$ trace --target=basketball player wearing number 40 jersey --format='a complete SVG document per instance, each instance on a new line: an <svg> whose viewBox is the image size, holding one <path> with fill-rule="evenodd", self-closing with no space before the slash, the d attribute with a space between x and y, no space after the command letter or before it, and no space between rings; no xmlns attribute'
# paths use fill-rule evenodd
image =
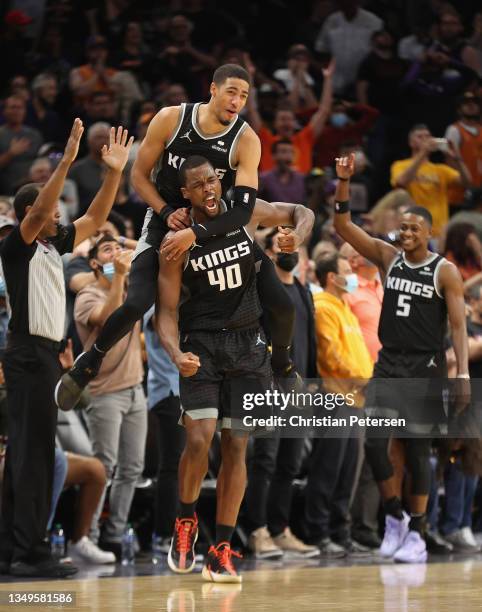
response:
<svg viewBox="0 0 482 612"><path fill-rule="evenodd" d="M137 192L150 207L147 213L141 238L132 263L126 300L106 321L93 347L78 357L72 369L63 376L57 387L55 398L58 406L65 410L73 408L78 401L83 389L96 376L106 352L125 335L154 303L157 291L158 251L161 242L168 229L180 230L164 245L175 258L188 249L194 239L211 237L239 229L249 221L254 206L258 181L257 169L260 157L260 142L253 130L239 115L249 94L250 76L241 66L228 64L217 69L214 73L210 101L206 104L185 105L163 108L152 120L133 166L132 183ZM222 183L223 194L233 186L232 200L225 215L188 228L189 220L185 201L180 194L178 176L179 170L188 155L201 154L212 163ZM294 309L287 294L276 275L271 261L260 252L262 263L260 273L261 300L263 308L269 314L273 352L272 364L280 376L292 375L289 354L294 322ZM298 245L288 244L289 238L282 237L280 242L285 241L284 252L290 252ZM150 178L157 173L156 183Z"/></svg>
<svg viewBox="0 0 482 612"><path fill-rule="evenodd" d="M410 437L396 442L403 445L406 465L410 475L409 518L403 510L400 499L403 474L396 478L388 453L389 436L367 428L366 455L384 501L386 516L385 534L380 551L382 556L391 557L400 562L425 562L427 555L425 542L423 538L430 480L431 419L443 414L442 380L446 376L444 342L448 315L457 365L456 405L459 411L470 402L470 388L463 283L457 268L440 256L429 252L428 245L431 235L431 215L425 208L414 206L402 215L400 227L401 253L388 243L375 239L351 222L349 211L349 181L354 172L354 154L337 160L336 172L340 179L335 192L335 230L362 255L376 264L386 281L378 335L382 345L374 371L374 376L367 389L365 406L368 413L374 416L399 416L407 407L418 415L407 423ZM404 383L395 379L411 379Z"/></svg>
<svg viewBox="0 0 482 612"><path fill-rule="evenodd" d="M169 566L174 572L187 573L194 568L194 546L197 536L196 504L207 469L208 451L218 424L221 429L221 447L222 463L217 483L216 542L209 551L203 575L206 580L218 582L242 582L233 562L230 540L235 527L246 484L245 454L248 436L232 433L236 427L230 404L233 392L243 384L258 385L260 392L268 388L271 370L269 354L264 334L259 322L261 310L257 292L255 255L253 236L258 224L268 227L275 225L295 225L298 232L306 235L312 230L313 213L304 207L291 204L270 204L258 199L251 220L247 226L208 241L198 240L184 260L172 261L161 255L159 281L160 306L158 320L161 341L180 372L180 394L182 409L182 423L186 429L186 444L179 466L179 490L180 508L168 557ZM191 201L193 222L202 223L221 214L226 208L221 196L221 185L213 167L203 157L193 156L186 161L181 174L183 194Z"/></svg>

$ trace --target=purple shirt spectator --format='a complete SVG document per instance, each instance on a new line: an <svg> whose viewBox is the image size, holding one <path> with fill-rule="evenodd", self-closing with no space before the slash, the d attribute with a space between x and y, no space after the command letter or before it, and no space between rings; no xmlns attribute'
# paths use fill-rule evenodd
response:
<svg viewBox="0 0 482 612"><path fill-rule="evenodd" d="M305 178L301 173L293 170L283 173L276 169L260 174L260 197L270 202L288 202L298 204L304 204L306 199Z"/></svg>
<svg viewBox="0 0 482 612"><path fill-rule="evenodd" d="M304 204L306 200L305 178L303 174L293 170L293 166L295 155L295 150L292 142L287 139L282 139L275 142L272 146L272 155L275 166L272 170L260 174L260 186L259 193L260 197L270 202L276 201L281 202L288 202L298 204Z"/></svg>

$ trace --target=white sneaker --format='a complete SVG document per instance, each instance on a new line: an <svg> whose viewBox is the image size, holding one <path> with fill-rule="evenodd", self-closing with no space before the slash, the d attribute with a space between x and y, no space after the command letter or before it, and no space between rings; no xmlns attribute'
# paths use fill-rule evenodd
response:
<svg viewBox="0 0 482 612"><path fill-rule="evenodd" d="M69 552L72 556L91 564L107 564L116 562L116 558L113 552L105 551L102 550L86 536L83 536L77 543L69 542L68 548Z"/></svg>
<svg viewBox="0 0 482 612"><path fill-rule="evenodd" d="M480 551L480 546L477 542L473 533L471 527L465 527L460 530L463 538L469 545L475 548L479 551Z"/></svg>
<svg viewBox="0 0 482 612"><path fill-rule="evenodd" d="M399 520L392 516L387 514L385 520L385 531L383 540L380 549L380 555L384 557L392 557L395 553L402 545L408 533L409 529L408 527L410 520L409 516L404 511L403 515L403 519Z"/></svg>
<svg viewBox="0 0 482 612"><path fill-rule="evenodd" d="M292 557L303 558L311 558L320 556L320 551L318 547L309 545L303 542L292 533L289 527L286 527L282 533L272 539L275 545L279 547L284 553Z"/></svg>
<svg viewBox="0 0 482 612"><path fill-rule="evenodd" d="M426 543L419 532L410 530L402 545L395 553L393 557L395 561L406 563L425 563L427 559Z"/></svg>
<svg viewBox="0 0 482 612"><path fill-rule="evenodd" d="M283 557L283 552L274 542L266 526L264 526L257 529L250 534L248 541L248 547L254 554L255 558L260 559L273 559Z"/></svg>
<svg viewBox="0 0 482 612"><path fill-rule="evenodd" d="M460 553L464 552L468 553L472 552L475 553L480 551L480 547L475 540L471 530L468 526L443 537L453 546L455 552L459 552Z"/></svg>

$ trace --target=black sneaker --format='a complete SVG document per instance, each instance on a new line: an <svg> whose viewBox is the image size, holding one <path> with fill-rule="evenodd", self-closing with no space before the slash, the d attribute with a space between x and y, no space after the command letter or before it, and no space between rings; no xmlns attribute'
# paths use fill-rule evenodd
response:
<svg viewBox="0 0 482 612"><path fill-rule="evenodd" d="M18 577L34 577L57 578L65 578L77 573L78 569L70 563L61 563L52 559L47 560L36 564L31 564L23 562L15 562L10 565L10 575Z"/></svg>
<svg viewBox="0 0 482 612"><path fill-rule="evenodd" d="M198 522L196 513L193 518L176 519L175 527L168 555L168 564L171 570L177 573L190 573L193 569L196 561L194 548L198 537Z"/></svg>
<svg viewBox="0 0 482 612"><path fill-rule="evenodd" d="M448 555L454 553L454 546L443 538L441 535L434 531L428 531L425 535L427 550L430 554L444 555Z"/></svg>
<svg viewBox="0 0 482 612"><path fill-rule="evenodd" d="M223 542L215 546L211 546L208 552L207 559L202 571L202 577L206 580L211 582L230 583L242 583L242 576L237 573L237 570L233 563L233 557L243 558L240 554L232 550L229 543Z"/></svg>
<svg viewBox="0 0 482 612"><path fill-rule="evenodd" d="M55 389L55 402L57 407L65 411L71 410L76 406L80 399L86 386L97 376L101 366L104 354L92 348L88 351L80 354L75 361L73 367L66 373L62 376Z"/></svg>
<svg viewBox="0 0 482 612"><path fill-rule="evenodd" d="M367 557L372 554L372 550L368 547L361 544L351 539L346 540L338 542L345 550L348 555L352 557Z"/></svg>
<svg viewBox="0 0 482 612"><path fill-rule="evenodd" d="M362 545L371 549L376 549L380 548L382 542L380 538L377 533L368 529L359 529L355 530L352 530L352 536L355 541Z"/></svg>
<svg viewBox="0 0 482 612"><path fill-rule="evenodd" d="M322 558L327 558L332 559L345 557L348 554L345 548L334 542L329 538L324 538L318 541L317 545L320 550L320 554Z"/></svg>

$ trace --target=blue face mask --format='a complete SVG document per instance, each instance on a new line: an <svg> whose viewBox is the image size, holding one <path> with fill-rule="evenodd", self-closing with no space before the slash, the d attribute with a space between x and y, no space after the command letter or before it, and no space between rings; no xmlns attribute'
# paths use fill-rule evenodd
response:
<svg viewBox="0 0 482 612"><path fill-rule="evenodd" d="M346 126L349 120L347 115L344 113L340 112L336 112L331 115L330 119L331 125L337 128L341 128Z"/></svg>
<svg viewBox="0 0 482 612"><path fill-rule="evenodd" d="M115 263L111 262L103 265L102 272L104 276L107 280L112 281L115 271L114 264Z"/></svg>
<svg viewBox="0 0 482 612"><path fill-rule="evenodd" d="M348 293L352 293L356 291L358 288L358 278L356 274L354 273L350 273L352 274L349 274L344 277L346 282L345 289Z"/></svg>
<svg viewBox="0 0 482 612"><path fill-rule="evenodd" d="M6 285L4 280L1 276L0 278L0 297L6 297Z"/></svg>

